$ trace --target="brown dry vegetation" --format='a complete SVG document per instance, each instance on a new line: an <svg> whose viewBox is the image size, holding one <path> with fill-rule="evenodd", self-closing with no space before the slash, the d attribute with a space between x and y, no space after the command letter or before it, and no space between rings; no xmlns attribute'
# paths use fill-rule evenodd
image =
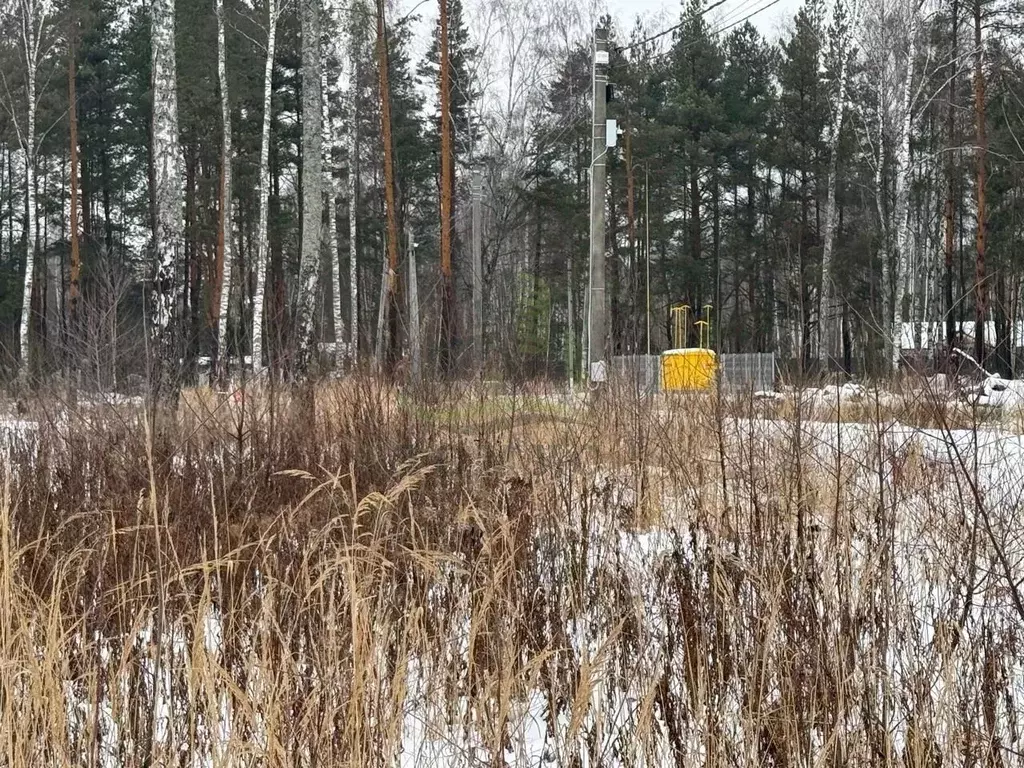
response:
<svg viewBox="0 0 1024 768"><path fill-rule="evenodd" d="M40 426L4 443L0 519L0 766L50 765L469 766L667 766L1012 765L1020 762L1022 706L1017 505L987 500L976 461L939 461L865 413L858 444L836 450L802 407L755 418L754 403L722 405L707 397L641 399L623 391L593 402L467 386L442 392L405 393L368 377L314 387L186 392L173 416L129 406L72 407L50 395L31 409Z"/></svg>

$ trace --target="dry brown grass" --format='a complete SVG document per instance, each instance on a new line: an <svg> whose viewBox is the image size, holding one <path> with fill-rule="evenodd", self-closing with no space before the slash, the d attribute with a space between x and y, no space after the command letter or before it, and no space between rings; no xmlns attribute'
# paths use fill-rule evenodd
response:
<svg viewBox="0 0 1024 768"><path fill-rule="evenodd" d="M302 389L252 389L226 397L210 391L184 392L176 417L155 420L143 408L89 409L89 416L53 402L39 403L40 428L7 446L0 482L0 765L194 765L653 766L1011 765L1018 761L1023 692L1013 583L993 563L1020 555L1016 505L990 503L972 491L984 468L942 462L869 413L837 442L801 408L768 419L708 397L645 399L624 392L591 401L464 387L445 392L405 393L368 377Z"/></svg>

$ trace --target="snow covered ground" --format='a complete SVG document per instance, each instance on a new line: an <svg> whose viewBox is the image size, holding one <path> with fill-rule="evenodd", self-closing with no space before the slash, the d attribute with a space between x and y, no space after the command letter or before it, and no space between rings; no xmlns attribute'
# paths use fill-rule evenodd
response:
<svg viewBox="0 0 1024 768"><path fill-rule="evenodd" d="M517 595L512 608L483 609L478 591L451 592L469 564L456 562L431 577L438 595L456 596L450 633L428 654L410 652L399 675L386 679L389 636L370 637L376 670L365 684L381 688L383 699L368 707L365 728L385 732L398 766L440 768L501 764L509 767L764 764L776 743L796 751L792 762L822 763L841 745L850 764L876 764L880 742L900 761L917 748L962 756L982 734L1008 756L1024 753L1024 655L1014 650L1023 622L1011 590L1024 578L1024 437L993 428L948 431L884 424L792 422L762 418L729 420L725 426L725 482L701 468L653 471L647 491L657 509L639 525L629 521L643 501L633 473L610 467L570 481L573 497L528 531L529 573L492 575ZM154 715L154 746L192 766L246 765L263 754L272 764L298 764L312 747L292 748L279 733L283 691L301 691L320 707L342 694L323 689L321 650L294 644L286 672L269 664L258 633L289 631L265 625L233 630L235 663L227 660L224 620L207 594L196 605L199 613L166 629L157 666L153 622L142 624L129 642L92 635L87 643L106 682L90 690L79 676L64 679L68 753L86 759L94 747L101 766L118 766L139 750L139 728L125 719L143 697ZM37 427L27 420L6 420L0 426L0 448L30 442ZM537 621L544 640L534 647L509 647L501 638L522 637L522 624ZM516 612L536 600L549 607L541 619ZM825 709L818 717L801 708L801 696ZM504 660L476 661L481 644ZM848 388L822 393L823 398L861 395ZM793 711L808 719L798 727L785 718ZM297 721L307 716L300 701L292 704Z"/></svg>

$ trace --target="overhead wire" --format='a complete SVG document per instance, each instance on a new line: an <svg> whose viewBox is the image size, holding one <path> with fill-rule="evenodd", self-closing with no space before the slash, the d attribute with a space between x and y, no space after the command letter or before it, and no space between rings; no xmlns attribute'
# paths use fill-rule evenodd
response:
<svg viewBox="0 0 1024 768"><path fill-rule="evenodd" d="M641 46L672 33L683 27L690 19L689 17L683 19L678 23L660 32L636 42L623 46L614 46L618 51L625 52ZM717 0L709 6L701 11L700 15L702 16L715 9L725 4L726 0Z"/></svg>
<svg viewBox="0 0 1024 768"><path fill-rule="evenodd" d="M720 26L710 31L710 36L716 36L721 34L741 25L761 13L778 4L782 0L770 0L770 1L734 22ZM679 51L686 51L693 47L698 41L691 41L691 43L685 44L678 48L674 48L649 56L647 60L657 59Z"/></svg>

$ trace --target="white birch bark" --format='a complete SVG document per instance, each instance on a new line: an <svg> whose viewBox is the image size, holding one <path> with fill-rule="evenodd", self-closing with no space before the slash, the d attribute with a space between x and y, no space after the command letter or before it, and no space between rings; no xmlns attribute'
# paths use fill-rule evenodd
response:
<svg viewBox="0 0 1024 768"><path fill-rule="evenodd" d="M20 372L23 377L28 374L30 357L30 338L32 299L36 267L35 262L37 232L36 223L37 205L35 175L35 161L36 86L34 74L30 74L28 84L28 108L27 135L25 145L26 210L26 251L22 309L19 335L21 362Z"/></svg>
<svg viewBox="0 0 1024 768"><path fill-rule="evenodd" d="M17 120L13 120L25 158L26 200L26 241L25 268L19 333L20 351L20 376L25 377L29 371L31 315L36 266L37 222L36 159L37 74L39 70L44 29L48 22L52 8L51 0L18 0L18 16L21 50L24 60L27 84L26 95L26 131L22 134Z"/></svg>
<svg viewBox="0 0 1024 768"><path fill-rule="evenodd" d="M336 366L340 363L344 332L344 324L342 312L340 267L339 262L339 246L340 236L338 230L339 225L336 210L339 189L335 181L333 162L333 150L335 143L334 123L331 118L327 88L326 71L322 71L322 76L324 139L324 184L326 195L329 263L332 297L332 321L335 341L334 348L334 361Z"/></svg>
<svg viewBox="0 0 1024 768"><path fill-rule="evenodd" d="M856 28L858 3L854 0L848 25L845 29L838 23L837 53L839 61L837 97L827 129L826 139L829 155L822 258L821 281L818 297L818 358L823 361L838 351L839 334L835 316L835 296L832 272L832 259L836 221L836 195L839 140L841 136L847 97L847 70L849 55L850 30ZM837 0L835 13L838 19L840 4L843 0Z"/></svg>
<svg viewBox="0 0 1024 768"><path fill-rule="evenodd" d="M910 162L910 152L914 63L916 53L917 31L916 19L912 17L909 25L910 41L902 94L900 120L900 130L897 137L897 146L894 160L896 168L896 203L895 207L896 247L895 273L892 277L894 288L891 363L893 373L897 372L900 359L904 317L903 307L906 291L910 238L909 224Z"/></svg>
<svg viewBox="0 0 1024 768"><path fill-rule="evenodd" d="M257 238L256 280L253 297L252 326L252 365L254 374L263 373L263 326L267 264L269 253L268 226L270 178L269 173L269 156L272 109L272 84L277 28L280 12L279 0L268 0L267 37L267 51L264 75L263 117L259 172L259 216Z"/></svg>
<svg viewBox="0 0 1024 768"><path fill-rule="evenodd" d="M889 237L889 223L885 214L883 196L885 192L883 185L883 167L885 163L885 139L883 109L882 85L879 81L878 151L878 155L875 168L875 191L876 205L881 233L880 241L878 249L881 261L882 305L882 320L880 326L880 333L884 334L885 324L892 322L892 288L890 262L890 254L888 249Z"/></svg>
<svg viewBox="0 0 1024 768"><path fill-rule="evenodd" d="M153 109L153 129L154 195L156 211L156 229L154 236L156 258L154 324L156 333L163 342L162 352L166 357L173 349L171 326L181 287L175 276L177 261L182 246L184 226L176 80L174 0L153 0L151 10Z"/></svg>
<svg viewBox="0 0 1024 768"><path fill-rule="evenodd" d="M232 278L234 271L233 224L232 161L232 132L228 84L226 66L224 0L216 0L217 31L218 37L218 72L221 101L223 138L222 143L222 198L221 225L224 239L218 315L217 340L217 357L222 370L226 370L227 343L227 333Z"/></svg>
<svg viewBox="0 0 1024 768"><path fill-rule="evenodd" d="M312 332L312 318L318 276L322 262L323 198L322 118L323 114L320 43L321 23L321 0L300 0L302 52L302 158L303 163L302 190L303 201L302 230L296 325L300 361L304 364L308 359L308 350Z"/></svg>
<svg viewBox="0 0 1024 768"><path fill-rule="evenodd" d="M357 248L357 217L358 189L357 176L359 141L358 124L356 113L358 101L358 75L356 64L358 57L359 38L354 10L355 4L354 0L350 4L348 47L349 76L348 153L347 182L349 222L349 291L350 313L349 357L350 365L354 367L358 354L359 330Z"/></svg>

